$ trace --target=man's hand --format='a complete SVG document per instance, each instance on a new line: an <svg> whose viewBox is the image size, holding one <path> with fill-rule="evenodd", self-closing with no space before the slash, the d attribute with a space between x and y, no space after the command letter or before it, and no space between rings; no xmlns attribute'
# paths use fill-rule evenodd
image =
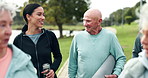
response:
<svg viewBox="0 0 148 78"><path fill-rule="evenodd" d="M105 78L118 78L118 76L114 74L112 75L105 75Z"/></svg>

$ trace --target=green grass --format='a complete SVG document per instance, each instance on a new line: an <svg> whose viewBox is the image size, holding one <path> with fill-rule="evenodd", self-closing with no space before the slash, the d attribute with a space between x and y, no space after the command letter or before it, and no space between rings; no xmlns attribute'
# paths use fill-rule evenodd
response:
<svg viewBox="0 0 148 78"><path fill-rule="evenodd" d="M132 51L134 44L134 42L136 38L138 31L138 25L133 24L135 25L129 25L119 26L115 26L112 28L116 28L117 32L117 34L116 34L121 45L124 50L124 52L128 61L130 59L132 58Z"/></svg>
<svg viewBox="0 0 148 78"><path fill-rule="evenodd" d="M124 52L127 58L127 60L131 59L132 55L132 50L136 36L138 32L138 25L136 24L132 24L132 25L116 26L111 26L117 30L117 34L116 34L121 45L124 50ZM66 38L62 38L58 39L59 41L61 52L63 57L62 62L60 66L60 67L57 72L58 72L65 62L69 56L69 51L71 43L73 37L70 37ZM63 28L65 30L81 30L85 28L82 26L68 26L64 25ZM58 27L56 26L44 26L44 28L51 29L58 29ZM20 26L12 26L14 30L15 29L19 29Z"/></svg>
<svg viewBox="0 0 148 78"><path fill-rule="evenodd" d="M83 30L84 28L84 26L72 25L63 25L63 30ZM51 26L44 26L44 28L52 30L54 29L55 31L55 29L58 30L58 26L54 26L50 25Z"/></svg>
<svg viewBox="0 0 148 78"><path fill-rule="evenodd" d="M61 51L62 57L63 57L62 60L59 70L61 68L69 56L69 51L71 43L73 37L69 37L67 38L62 38L58 39L59 41L59 43Z"/></svg>
<svg viewBox="0 0 148 78"><path fill-rule="evenodd" d="M63 25L63 30L84 30L84 26L80 25L82 26L78 25ZM50 30L58 30L58 26L48 25L50 26L45 25L45 26L42 27ZM12 28L14 30L18 29L22 29L23 25L13 25Z"/></svg>

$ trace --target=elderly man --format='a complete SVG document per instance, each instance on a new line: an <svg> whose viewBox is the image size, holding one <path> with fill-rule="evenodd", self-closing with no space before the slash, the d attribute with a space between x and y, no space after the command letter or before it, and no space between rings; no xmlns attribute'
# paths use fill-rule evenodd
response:
<svg viewBox="0 0 148 78"><path fill-rule="evenodd" d="M108 56L111 55L114 57L116 63L113 70L112 69L112 74L108 75L103 75L107 78L117 78L118 76L121 72L126 60L126 58L115 34L112 32L108 30L101 27L102 20L102 16L101 12L97 9L89 9L84 13L83 22L85 29L85 31L83 31L76 35L75 36L73 39L70 50L69 63L68 71L69 77L70 78L92 78L92 77L97 71L105 61Z"/></svg>

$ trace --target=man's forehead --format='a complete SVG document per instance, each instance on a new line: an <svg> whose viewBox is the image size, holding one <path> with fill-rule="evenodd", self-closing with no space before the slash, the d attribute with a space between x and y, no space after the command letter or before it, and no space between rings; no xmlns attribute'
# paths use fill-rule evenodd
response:
<svg viewBox="0 0 148 78"><path fill-rule="evenodd" d="M83 20L91 20L91 17L89 16L85 16L84 14Z"/></svg>

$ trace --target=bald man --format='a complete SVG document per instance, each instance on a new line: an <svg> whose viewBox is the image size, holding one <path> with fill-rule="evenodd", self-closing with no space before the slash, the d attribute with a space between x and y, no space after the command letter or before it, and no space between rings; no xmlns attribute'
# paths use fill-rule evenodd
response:
<svg viewBox="0 0 148 78"><path fill-rule="evenodd" d="M92 78L93 76L105 61L108 56L111 55L114 57L116 63L113 70L112 69L112 73L108 75L104 75L105 77L106 78L117 78L118 76L121 72L125 63L126 59L126 58L121 47L115 34L112 32L108 30L101 27L102 20L102 16L101 12L97 9L89 9L84 13L83 20L83 24L85 28L85 31L81 31L81 32L74 36L71 46L70 51L69 61L68 72L69 78Z"/></svg>

